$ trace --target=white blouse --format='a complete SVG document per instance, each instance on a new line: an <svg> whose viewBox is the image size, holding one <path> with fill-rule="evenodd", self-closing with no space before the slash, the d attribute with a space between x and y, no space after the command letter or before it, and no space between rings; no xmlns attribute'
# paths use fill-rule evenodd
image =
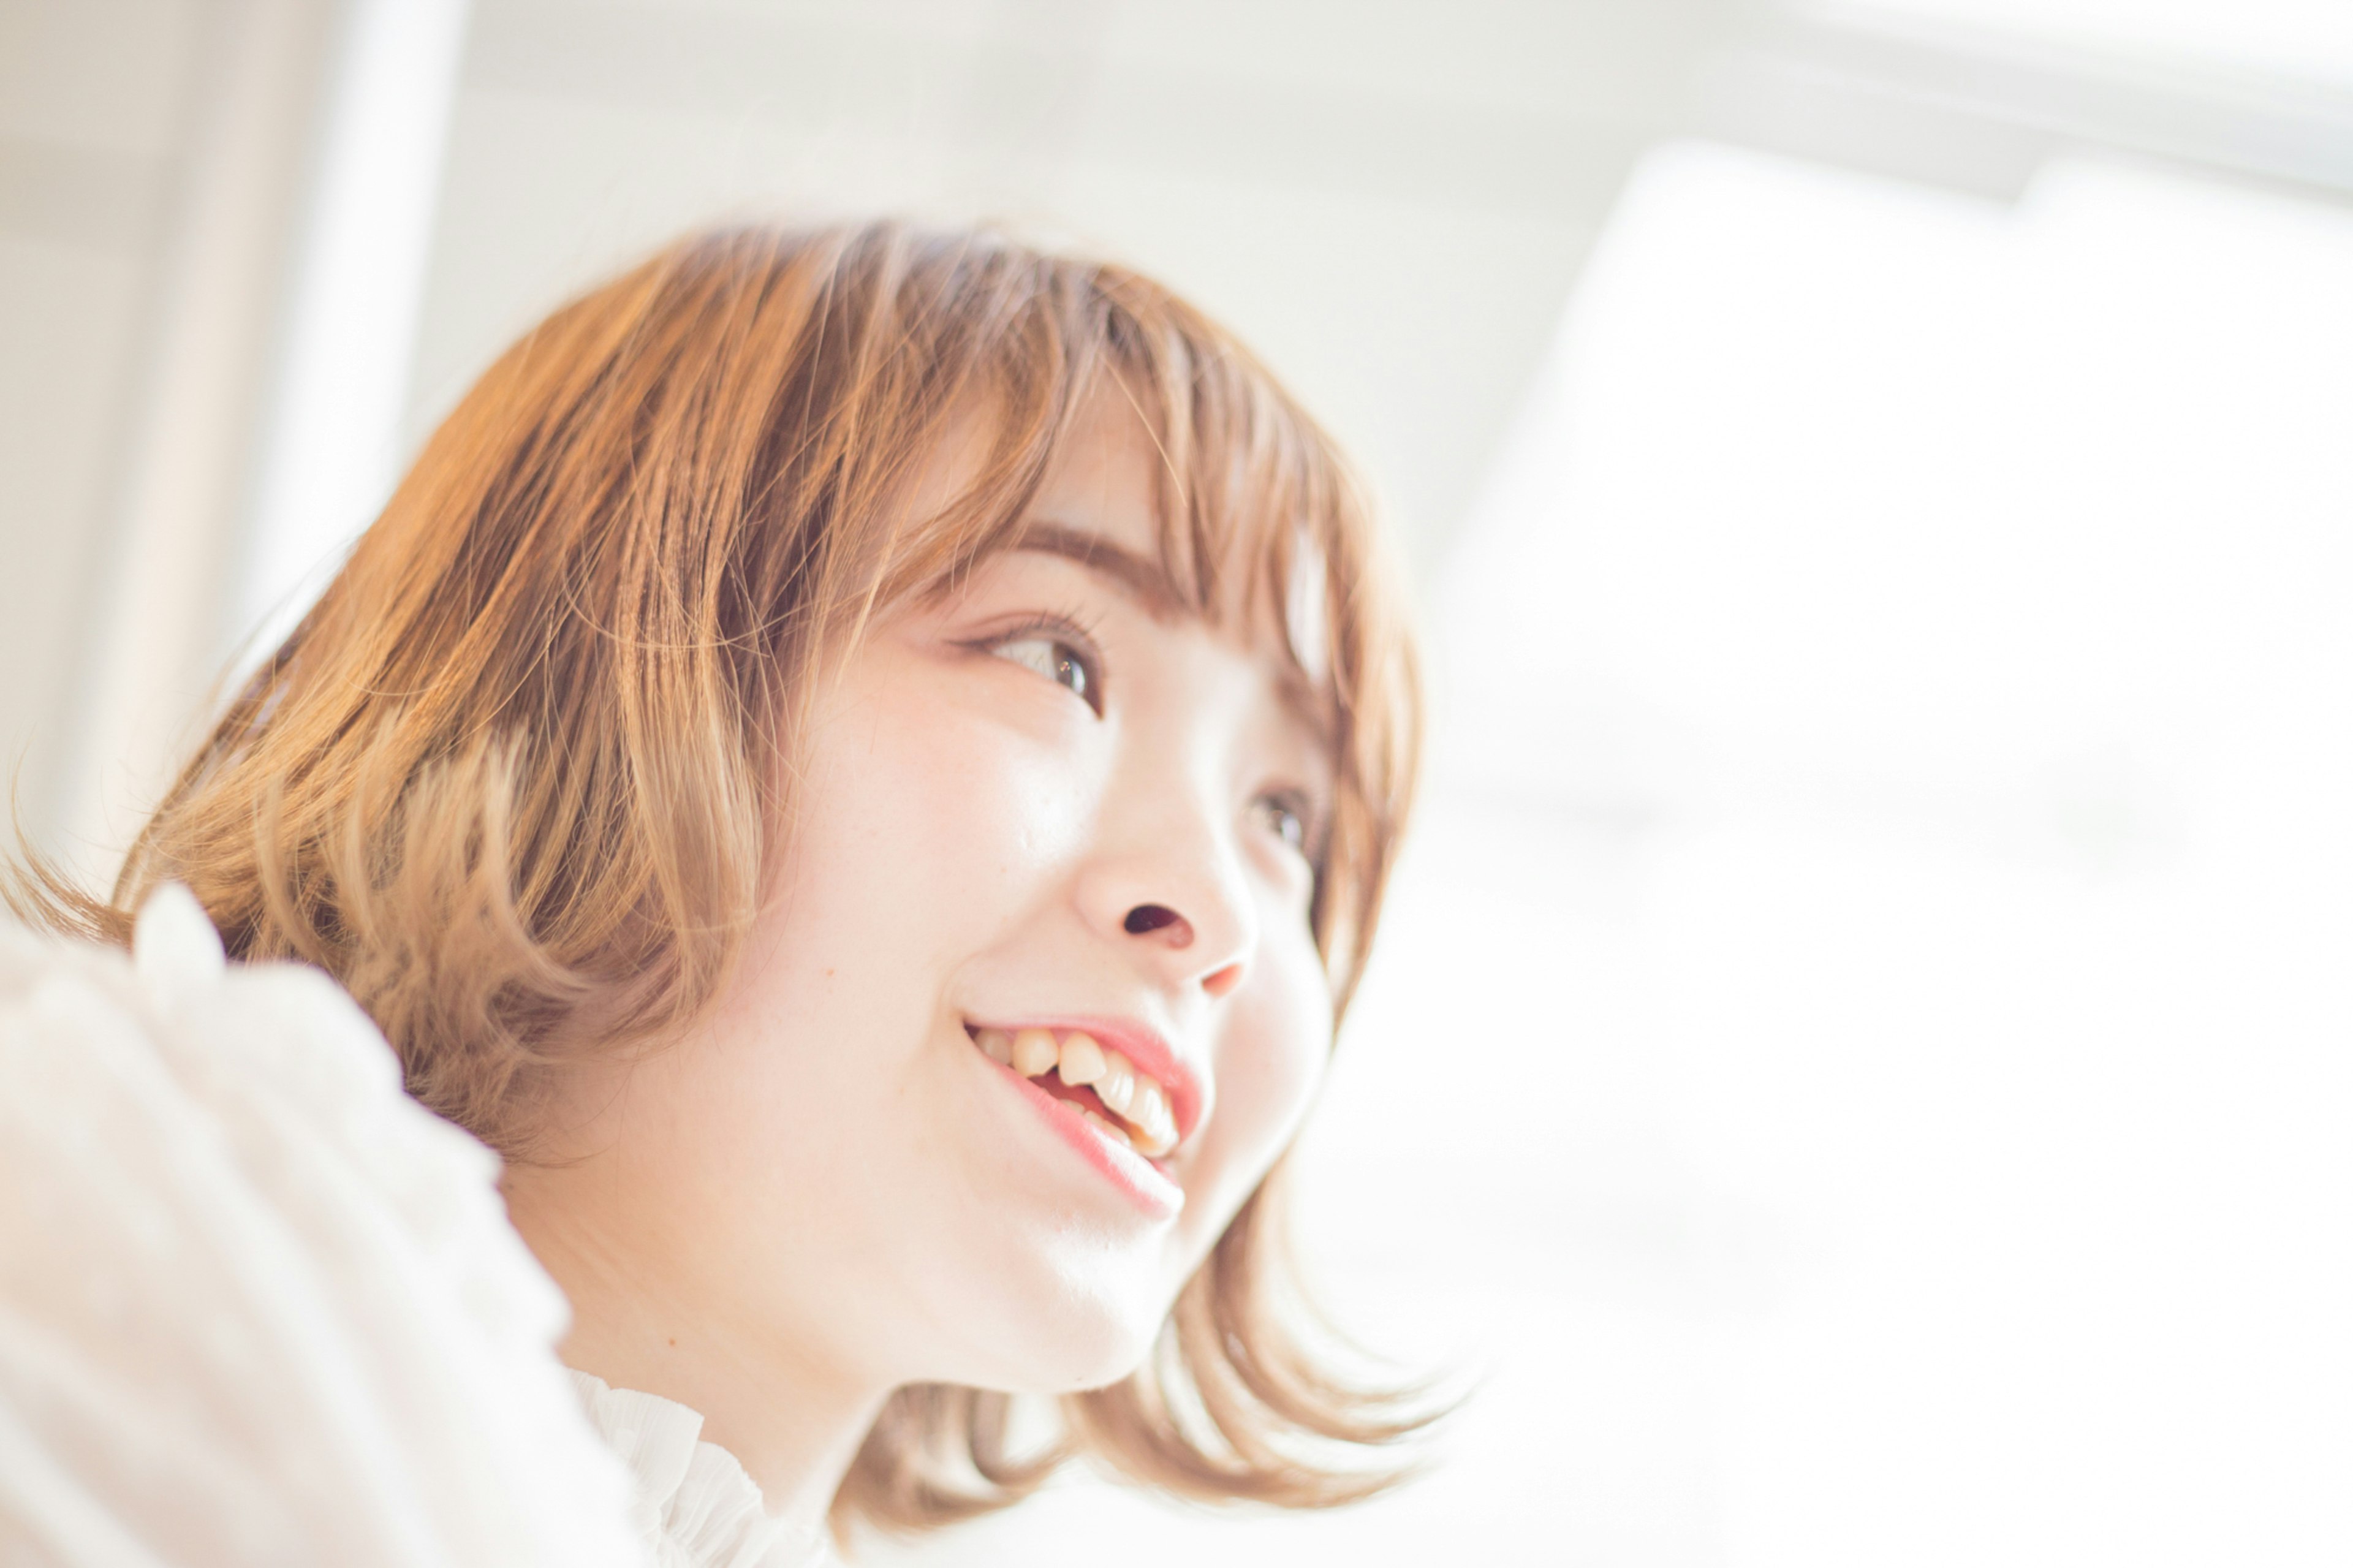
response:
<svg viewBox="0 0 2353 1568"><path fill-rule="evenodd" d="M701 1419L679 1405L569 1376L554 1356L569 1308L506 1219L491 1152L408 1099L395 1056L364 1013L322 973L292 964L227 965L209 921L185 889L165 888L140 913L132 956L0 927L0 1562L132 1568L335 1564L350 1568L798 1568L822 1551L762 1514L757 1489L732 1458L697 1439Z"/></svg>
<svg viewBox="0 0 2353 1568"><path fill-rule="evenodd" d="M765 1514L761 1490L732 1454L699 1438L704 1417L684 1405L647 1393L614 1389L588 1373L574 1371L570 1374L595 1426L608 1447L630 1467L637 1479L632 1521L658 1568L812 1568L835 1562L825 1538Z"/></svg>

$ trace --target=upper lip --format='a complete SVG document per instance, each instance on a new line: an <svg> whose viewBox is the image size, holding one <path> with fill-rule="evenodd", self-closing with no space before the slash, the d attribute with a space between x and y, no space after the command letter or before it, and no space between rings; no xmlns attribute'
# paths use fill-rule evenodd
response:
<svg viewBox="0 0 2353 1568"><path fill-rule="evenodd" d="M1011 1032L1025 1028L1045 1028L1060 1035L1082 1031L1126 1058L1141 1072L1156 1082L1167 1097L1179 1144L1186 1141L1206 1113L1210 1097L1205 1077L1179 1055L1159 1030L1135 1018L1090 1015L1053 1014L970 1020L975 1027L995 1027Z"/></svg>

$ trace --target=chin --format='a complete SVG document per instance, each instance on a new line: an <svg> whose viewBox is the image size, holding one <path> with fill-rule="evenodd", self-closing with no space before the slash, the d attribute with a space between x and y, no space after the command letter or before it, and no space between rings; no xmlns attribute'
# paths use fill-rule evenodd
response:
<svg viewBox="0 0 2353 1568"><path fill-rule="evenodd" d="M949 1380L1010 1393L1051 1395L1090 1391L1121 1382L1146 1361L1159 1334L1170 1304L1155 1290L1148 1300L1064 1276L1050 1290L1030 1297L1009 1314L1019 1326L996 1340L985 1375Z"/></svg>
<svg viewBox="0 0 2353 1568"><path fill-rule="evenodd" d="M1156 1319L1147 1324L1124 1322L1103 1327L1084 1356L1064 1354L1058 1369L1055 1392L1076 1393L1103 1388L1125 1379L1145 1363L1159 1334L1162 1320Z"/></svg>

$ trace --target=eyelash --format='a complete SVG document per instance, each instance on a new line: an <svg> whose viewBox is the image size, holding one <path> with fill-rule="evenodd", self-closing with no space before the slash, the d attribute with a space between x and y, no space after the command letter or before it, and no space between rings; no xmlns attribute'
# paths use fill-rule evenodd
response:
<svg viewBox="0 0 2353 1568"><path fill-rule="evenodd" d="M1103 710L1104 680L1102 657L1093 639L1092 624L1077 613L1039 614L972 645L978 651L998 656L1005 648L1027 640L1049 640L1056 647L1072 656L1085 689L1072 691L1100 717ZM1279 788L1259 795L1255 805L1268 815L1269 826L1286 846L1320 871L1323 858L1322 827L1313 801L1303 791ZM1286 832L1276 818L1277 813L1295 826L1295 833Z"/></svg>
<svg viewBox="0 0 2353 1568"><path fill-rule="evenodd" d="M1048 640L1058 649L1071 656L1084 689L1067 687L1099 717L1103 716L1105 687L1103 660L1092 636L1092 625L1076 613L1039 614L973 645L979 651L999 656L1005 648L1028 640Z"/></svg>
<svg viewBox="0 0 2353 1568"><path fill-rule="evenodd" d="M1270 821L1278 837L1291 848L1312 865L1321 865L1320 827L1311 801L1303 793L1293 790L1277 790L1260 795L1257 804L1261 809L1288 817L1296 827L1296 837Z"/></svg>

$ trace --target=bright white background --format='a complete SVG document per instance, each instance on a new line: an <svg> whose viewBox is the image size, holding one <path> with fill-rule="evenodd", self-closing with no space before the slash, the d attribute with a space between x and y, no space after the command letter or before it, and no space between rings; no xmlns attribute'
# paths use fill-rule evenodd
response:
<svg viewBox="0 0 2353 1568"><path fill-rule="evenodd" d="M2353 1549L2353 214L2124 166L2058 165L2012 210L1702 144L1679 144L1640 168L1439 600L1440 715L1430 805L1309 1153L1309 1234L1332 1291L1371 1338L1482 1377L1434 1481L1356 1514L1235 1531L1084 1488L917 1554L927 1562L1512 1562L1767 1565L2343 1563Z"/></svg>

